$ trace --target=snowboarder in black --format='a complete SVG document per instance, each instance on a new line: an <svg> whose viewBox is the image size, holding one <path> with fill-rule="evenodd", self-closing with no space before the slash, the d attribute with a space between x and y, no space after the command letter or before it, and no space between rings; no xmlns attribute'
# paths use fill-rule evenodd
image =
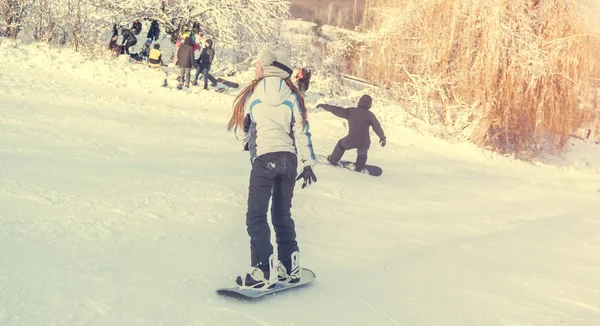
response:
<svg viewBox="0 0 600 326"><path fill-rule="evenodd" d="M383 148L386 143L386 138L383 130L377 118L370 110L372 103L372 98L368 95L364 95L360 98L356 108L346 108L325 104L319 104L316 108L321 108L332 113L337 116L348 120L349 131L347 136L339 140L331 155L327 158L332 165L337 165L346 150L357 149L357 158L355 164L355 171L362 171L366 165L367 157L367 153L371 144L369 132L369 127L372 127L374 131L380 139L379 142Z"/></svg>

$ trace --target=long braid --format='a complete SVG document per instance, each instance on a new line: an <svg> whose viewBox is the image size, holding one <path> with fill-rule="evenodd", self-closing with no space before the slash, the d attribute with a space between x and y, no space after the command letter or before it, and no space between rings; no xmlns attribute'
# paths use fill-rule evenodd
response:
<svg viewBox="0 0 600 326"><path fill-rule="evenodd" d="M228 124L227 128L228 132L235 128L242 128L244 121L245 101L249 94L254 91L256 85L264 78L261 77L254 80L239 93L236 97L234 101L234 108L232 116Z"/></svg>
<svg viewBox="0 0 600 326"><path fill-rule="evenodd" d="M303 127L305 127L307 122L307 110L305 104L304 98L302 94L299 90L294 84L289 77L285 79L285 81L288 86L296 95L297 96L301 112L302 119L302 123Z"/></svg>

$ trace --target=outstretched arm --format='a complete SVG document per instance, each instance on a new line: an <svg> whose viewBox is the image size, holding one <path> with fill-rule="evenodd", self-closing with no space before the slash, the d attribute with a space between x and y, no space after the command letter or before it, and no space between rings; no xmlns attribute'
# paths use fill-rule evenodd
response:
<svg viewBox="0 0 600 326"><path fill-rule="evenodd" d="M320 104L316 107L320 107L327 111L328 111L341 118L347 119L348 117L348 110L344 108L332 105L326 104Z"/></svg>

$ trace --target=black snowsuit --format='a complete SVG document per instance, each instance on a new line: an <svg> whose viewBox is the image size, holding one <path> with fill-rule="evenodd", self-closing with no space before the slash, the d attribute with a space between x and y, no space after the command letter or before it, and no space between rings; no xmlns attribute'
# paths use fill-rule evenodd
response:
<svg viewBox="0 0 600 326"><path fill-rule="evenodd" d="M351 149L357 149L356 170L361 172L366 164L367 158L367 153L371 144L369 131L369 127L373 127L374 131L380 139L380 142L384 142L386 139L384 132L376 116L370 110L372 103L372 98L367 95L363 95L360 99L356 108L350 108L346 109L331 105L323 104L322 106L325 110L330 112L337 116L348 120L349 130L348 135L340 140L338 142L329 158L330 163L337 164L342 157L345 151Z"/></svg>

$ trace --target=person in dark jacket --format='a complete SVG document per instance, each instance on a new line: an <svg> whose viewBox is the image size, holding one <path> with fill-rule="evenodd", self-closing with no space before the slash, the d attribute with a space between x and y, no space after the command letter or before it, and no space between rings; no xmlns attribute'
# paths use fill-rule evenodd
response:
<svg viewBox="0 0 600 326"><path fill-rule="evenodd" d="M155 20L153 20L150 28L147 35L147 39L152 39L155 41L157 41L159 37L160 33L160 29L157 21Z"/></svg>
<svg viewBox="0 0 600 326"><path fill-rule="evenodd" d="M362 171L366 165L367 157L367 153L371 144L369 132L369 127L372 127L374 131L380 139L379 142L383 148L386 143L386 138L383 130L377 118L370 110L372 103L372 98L368 95L364 95L360 98L356 108L350 108L346 109L341 107L325 104L319 104L316 108L321 108L332 113L337 116L348 120L349 131L347 136L339 140L331 155L327 158L332 165L337 165L346 150L357 149L357 157L355 167L355 171Z"/></svg>
<svg viewBox="0 0 600 326"><path fill-rule="evenodd" d="M129 52L129 48L137 43L137 39L129 29L122 29L121 33L123 37L122 46L122 54L127 53L125 54L130 54Z"/></svg>
<svg viewBox="0 0 600 326"><path fill-rule="evenodd" d="M194 80L194 85L196 85L201 72L203 74L204 88L206 90L208 90L208 78L211 67L214 57L215 53L213 47L212 49L213 42L211 39L207 39L204 43L205 47L202 50L199 58L196 63L196 74Z"/></svg>
<svg viewBox="0 0 600 326"><path fill-rule="evenodd" d="M194 43L191 37L189 36L185 38L184 45L183 43L179 48L177 52L177 58L181 73L178 88L181 89L185 81L185 87L189 87L190 80L191 74L191 68L193 67L194 59Z"/></svg>

